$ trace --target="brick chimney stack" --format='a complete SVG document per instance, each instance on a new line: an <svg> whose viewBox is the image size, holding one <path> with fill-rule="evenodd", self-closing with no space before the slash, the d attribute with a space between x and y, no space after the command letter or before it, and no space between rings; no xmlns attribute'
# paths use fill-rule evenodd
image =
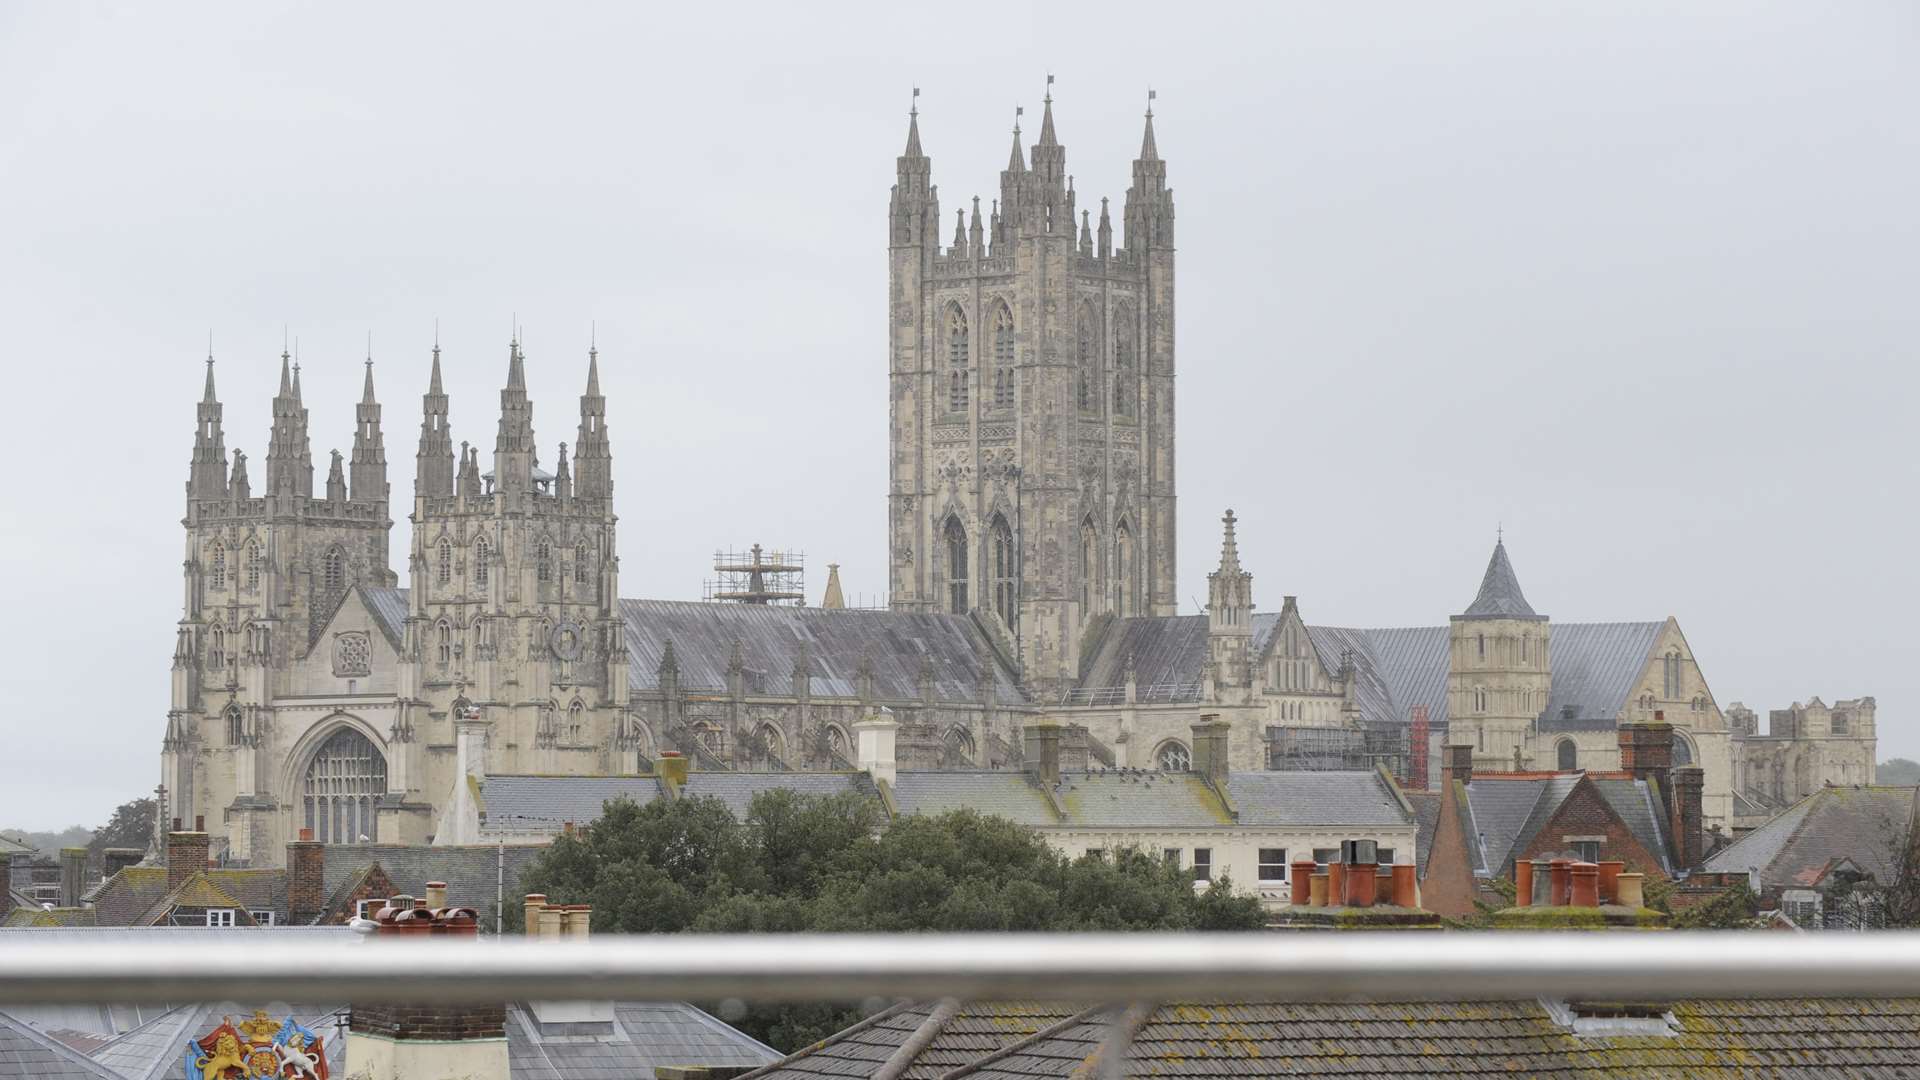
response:
<svg viewBox="0 0 1920 1080"><path fill-rule="evenodd" d="M1672 770L1672 814L1675 855L1680 870L1692 871L1700 868L1706 856L1706 843L1703 812L1704 770L1697 766L1686 766Z"/></svg>
<svg viewBox="0 0 1920 1080"><path fill-rule="evenodd" d="M298 840L289 842L286 849L289 922L293 925L307 925L320 915L325 903L324 873L325 865L325 846L314 841L312 829L301 828Z"/></svg>
<svg viewBox="0 0 1920 1080"><path fill-rule="evenodd" d="M1193 751L1191 768L1218 788L1223 789L1228 782L1230 773L1229 745L1231 725L1216 713L1202 714L1199 721L1191 726Z"/></svg>
<svg viewBox="0 0 1920 1080"><path fill-rule="evenodd" d="M1469 744L1446 744L1441 749L1442 769L1442 783L1449 784L1458 781L1463 783L1472 781L1474 747Z"/></svg>
<svg viewBox="0 0 1920 1080"><path fill-rule="evenodd" d="M427 1077L461 1077L465 1080L510 1080L505 1027L505 1003L466 1005L439 1002L429 993L405 1004L349 1005L347 1058L352 1061L354 1080L416 1080ZM431 908L409 896L393 897L376 915L377 931L368 946L383 948L392 937L395 947L459 948L476 939L478 924L475 909L456 907Z"/></svg>
<svg viewBox="0 0 1920 1080"><path fill-rule="evenodd" d="M84 876L88 853L86 847L64 847L60 850L59 861L61 874L59 907L76 908L80 906L80 898L83 891Z"/></svg>
<svg viewBox="0 0 1920 1080"><path fill-rule="evenodd" d="M209 864L209 838L204 831L176 831L168 833L167 844L167 888L170 893L195 874L205 872Z"/></svg>

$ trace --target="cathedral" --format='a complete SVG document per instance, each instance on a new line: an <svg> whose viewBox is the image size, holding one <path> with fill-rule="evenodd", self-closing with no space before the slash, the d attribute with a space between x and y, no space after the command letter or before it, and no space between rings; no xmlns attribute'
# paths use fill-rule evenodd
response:
<svg viewBox="0 0 1920 1080"><path fill-rule="evenodd" d="M349 456L335 451L318 494L298 364L283 354L260 493L239 449L229 454L209 357L186 489L184 587L162 756L163 819L204 820L216 855L230 864L271 864L302 829L328 843L460 841L453 806L471 800L477 776L523 773L613 775L647 772L663 750L685 753L697 768L769 771L854 769L853 723L883 708L900 724L896 754L902 768L1007 768L1020 764L1023 725L1042 715L1067 723L1065 762L1179 770L1192 764L1191 728L1204 712L1227 720L1234 769L1386 767L1421 786L1443 742L1472 745L1476 771L1618 768L1617 725L1661 717L1676 727L1675 753L1704 767L1708 823L1732 819L1735 740L1674 618L1625 623L1554 623L1527 602L1504 544L1496 544L1476 596L1443 625L1369 629L1308 625L1295 596L1259 613L1229 510L1204 614L1178 615L1175 576L1174 203L1149 110L1117 227L1107 199L1081 207L1048 97L1033 145L1016 130L997 199L957 208L949 242L915 110L888 208L889 610L802 607L621 598L608 405L589 349L574 436L542 468L520 342L508 343L492 458L455 434L436 344L422 399L412 492L395 503L370 359ZM405 588L389 558L395 509L408 517Z"/></svg>

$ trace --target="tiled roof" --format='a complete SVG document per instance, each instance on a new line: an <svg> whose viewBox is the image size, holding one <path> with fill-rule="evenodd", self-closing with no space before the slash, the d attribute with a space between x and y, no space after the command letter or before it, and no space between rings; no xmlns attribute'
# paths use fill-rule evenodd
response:
<svg viewBox="0 0 1920 1080"><path fill-rule="evenodd" d="M204 1037L230 1016L238 1022L260 1007L278 1022L290 1016L319 1036L333 1076L346 1075L346 1005L220 1002L181 1006L110 1041L93 1055L99 1064L111 1067L110 1075L130 1080L171 1080L181 1074L181 1054L185 1039Z"/></svg>
<svg viewBox="0 0 1920 1080"><path fill-rule="evenodd" d="M900 1080L934 1080L1066 1018L1074 1011L1071 1007L1028 1003L908 1003L897 1005L744 1077L740 1080L810 1080L814 1078L870 1078L923 1030L928 1035L911 1058L900 1063Z"/></svg>
<svg viewBox="0 0 1920 1080"><path fill-rule="evenodd" d="M828 796L851 794L878 800L878 792L865 772L769 772L692 770L682 790L683 798L715 798L723 802L738 820L745 821L753 797L765 791L786 790L805 795Z"/></svg>
<svg viewBox="0 0 1920 1080"><path fill-rule="evenodd" d="M1259 771L1230 773L1227 786L1242 825L1403 827L1414 822L1377 772L1365 771Z"/></svg>
<svg viewBox="0 0 1920 1080"><path fill-rule="evenodd" d="M655 1067L697 1065L739 1068L765 1065L779 1057L775 1050L686 1003L620 1003L613 1004L614 1022L610 1033L545 1034L530 1008L517 1004L509 1007L506 1027L512 1080L629 1080L654 1077Z"/></svg>
<svg viewBox="0 0 1920 1080"><path fill-rule="evenodd" d="M1893 849L1912 821L1916 787L1849 786L1825 788L1812 794L1707 859L1706 870L1757 873L1757 889L1816 884L1821 871L1837 860L1846 859L1884 883L1894 879Z"/></svg>
<svg viewBox="0 0 1920 1080"><path fill-rule="evenodd" d="M175 889L158 899L134 921L132 925L152 925L164 923L172 911L178 908L231 908L252 911L273 911L275 924L286 922L286 870L263 869L213 869L190 876Z"/></svg>
<svg viewBox="0 0 1920 1080"><path fill-rule="evenodd" d="M1502 618L1541 619L1525 599L1503 542L1497 541L1476 597L1462 616L1470 618Z"/></svg>
<svg viewBox="0 0 1920 1080"><path fill-rule="evenodd" d="M168 892L167 883L167 867L136 865L122 868L94 890L97 921L102 926L131 926Z"/></svg>
<svg viewBox="0 0 1920 1080"><path fill-rule="evenodd" d="M1671 845L1661 813L1655 806L1654 791L1644 781L1608 778L1593 780L1596 790L1627 826L1641 846L1660 860L1662 870L1671 876L1675 871L1671 857Z"/></svg>
<svg viewBox="0 0 1920 1080"><path fill-rule="evenodd" d="M1436 834L1440 815L1442 793L1437 791L1410 791L1405 793L1415 812L1416 828L1415 852L1419 876L1425 878L1429 858Z"/></svg>
<svg viewBox="0 0 1920 1080"><path fill-rule="evenodd" d="M683 689L719 691L728 688L727 669L738 641L749 693L790 694L794 665L805 651L811 670L811 692L822 696L851 697L858 695L860 664L871 663L877 697L888 700L920 700L923 657L932 662L934 698L945 703L979 701L983 656L992 656L969 617L947 614L625 599L620 601L630 655L629 684L634 690L657 690L659 665L668 641L672 640ZM996 660L990 660L996 701L1015 705L1025 701L1011 673Z"/></svg>
<svg viewBox="0 0 1920 1080"><path fill-rule="evenodd" d="M1791 999L1778 1001L1692 1001L1674 1003L1669 1036L1605 1037L1575 1035L1539 1002L1206 1003L1161 1005L1147 1014L1130 1043L1120 1075L1188 1078L1294 1076L1550 1076L1823 1077L1901 1075L1920 1068L1920 1000ZM1052 1027L949 1076L1019 1080L1092 1074L1092 1056L1106 1041L1115 1010L1099 1008Z"/></svg>
<svg viewBox="0 0 1920 1080"><path fill-rule="evenodd" d="M377 862L399 893L421 896L428 881L446 881L450 903L478 910L483 933L491 933L498 910L497 897L502 886L509 905L517 903L519 881L526 867L547 848L540 845L444 845L354 844L325 846L323 878L324 892L337 900L345 880L364 871L369 865Z"/></svg>
<svg viewBox="0 0 1920 1080"><path fill-rule="evenodd" d="M98 912L91 908L43 908L36 905L28 905L8 912L4 922L0 922L0 928L25 928L86 927L97 925Z"/></svg>
<svg viewBox="0 0 1920 1080"><path fill-rule="evenodd" d="M653 776L574 777L545 775L492 775L481 781L481 795L486 825L491 829L556 831L567 821L583 826L599 819L607 802L624 798L642 806L664 796L659 780Z"/></svg>
<svg viewBox="0 0 1920 1080"><path fill-rule="evenodd" d="M409 590L398 588L383 588L360 586L359 590L385 636L396 651L403 647L405 636L404 624L408 614L408 600Z"/></svg>
<svg viewBox="0 0 1920 1080"><path fill-rule="evenodd" d="M1640 674L1644 671L1664 622L1635 622L1627 623L1583 623L1553 624L1550 633L1551 684L1549 702L1540 717L1539 729L1546 731L1605 730L1614 728Z"/></svg>
<svg viewBox="0 0 1920 1080"><path fill-rule="evenodd" d="M21 1021L0 1011L0 1078L31 1078L35 1080L62 1080L66 1078L104 1078L108 1080L120 1080L119 1074Z"/></svg>

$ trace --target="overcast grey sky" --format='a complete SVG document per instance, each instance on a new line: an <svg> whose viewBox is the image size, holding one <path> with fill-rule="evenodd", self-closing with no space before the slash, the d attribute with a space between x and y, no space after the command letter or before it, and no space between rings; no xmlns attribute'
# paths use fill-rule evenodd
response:
<svg viewBox="0 0 1920 1080"><path fill-rule="evenodd" d="M1877 695L1883 756L1920 756L1914 425L1920 313L1920 9L1909 3L1505 5L1121 5L542 5L504 14L476 5L0 3L0 321L14 481L6 490L0 825L90 824L155 785L180 587L182 489L210 327L229 444L262 461L283 325L299 338L316 461L349 444L368 332L402 519L435 320L444 346L454 435L490 450L512 318L523 325L543 460L573 434L590 326L596 322L609 404L627 595L695 598L714 547L760 542L806 549L815 595L836 560L852 594L884 590L886 202L914 84L944 206L996 190L1016 102L1035 107L1052 70L1059 131L1084 200L1124 193L1149 84L1179 212L1180 591L1202 598L1224 506L1233 505L1261 607L1296 593L1311 622L1371 626L1439 623L1470 601L1500 521L1532 604L1561 621L1680 618L1720 705Z"/></svg>

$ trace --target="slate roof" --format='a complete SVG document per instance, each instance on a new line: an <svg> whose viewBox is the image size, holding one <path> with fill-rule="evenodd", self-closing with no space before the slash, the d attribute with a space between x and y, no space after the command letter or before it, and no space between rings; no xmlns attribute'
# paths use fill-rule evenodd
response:
<svg viewBox="0 0 1920 1080"><path fill-rule="evenodd" d="M687 1003L614 1003L614 1025L611 1034L546 1034L530 1008L519 1003L508 1007L506 1028L512 1080L629 1080L653 1077L657 1066L694 1065L733 1067L760 1067L778 1058L778 1052Z"/></svg>
<svg viewBox="0 0 1920 1080"><path fill-rule="evenodd" d="M1418 876L1424 879L1440 816L1442 793L1437 791L1409 791L1404 794L1414 809L1416 830L1415 851Z"/></svg>
<svg viewBox="0 0 1920 1080"><path fill-rule="evenodd" d="M1708 858L1704 868L1710 871L1747 872L1757 876L1756 890L1816 886L1827 868L1839 860L1848 860L1883 883L1891 881L1895 872L1894 847L1911 822L1918 788L1885 786L1824 787Z"/></svg>
<svg viewBox="0 0 1920 1080"><path fill-rule="evenodd" d="M1197 773L1096 769L1065 772L1056 791L1059 810L1041 787L1023 773L985 770L899 772L892 789L899 812L933 814L968 807L1034 827L1135 828L1213 828L1239 826L1301 827L1323 825L1397 827L1412 821L1376 773L1369 771L1231 773L1226 788L1238 818Z"/></svg>
<svg viewBox="0 0 1920 1080"><path fill-rule="evenodd" d="M1354 771L1260 771L1231 773L1226 787L1244 825L1405 827L1414 821L1377 771Z"/></svg>
<svg viewBox="0 0 1920 1080"><path fill-rule="evenodd" d="M1477 595L1461 617L1476 618L1545 619L1534 611L1525 599L1503 542L1497 541Z"/></svg>
<svg viewBox="0 0 1920 1080"><path fill-rule="evenodd" d="M359 590L385 636L396 650L402 649L404 641L404 626L409 606L407 589L359 586Z"/></svg>
<svg viewBox="0 0 1920 1080"><path fill-rule="evenodd" d="M36 1080L61 1080L69 1078L120 1080L119 1074L20 1020L0 1011L0 1078L32 1078Z"/></svg>
<svg viewBox="0 0 1920 1080"><path fill-rule="evenodd" d="M737 820L744 821L754 795L779 788L800 794L826 796L853 794L878 800L878 792L865 772L786 772L708 771L695 770L690 772L682 791L684 798L716 798L725 803Z"/></svg>
<svg viewBox="0 0 1920 1080"><path fill-rule="evenodd" d="M1192 1080L1278 1076L1381 1076L1410 1077L1479 1075L1569 1077L1817 1077L1905 1075L1920 1068L1920 999L1792 999L1674 1002L1669 1036L1605 1037L1575 1035L1538 1001L1505 1002L1227 1003L1170 1004L1152 1009L1138 1029L1124 1058L1123 1076L1175 1076ZM950 1074L954 1079L1014 1080L1094 1074L1091 1056L1104 1044L1115 1009L1090 1010Z"/></svg>
<svg viewBox="0 0 1920 1080"><path fill-rule="evenodd" d="M492 932L498 905L500 859L504 861L504 889L509 905L519 902L518 883L526 867L546 849L543 845L445 845L354 844L325 846L323 890L337 901L349 879L364 872L369 865L377 862L399 893L421 896L428 881L446 881L450 903L477 909L483 934Z"/></svg>
<svg viewBox="0 0 1920 1080"><path fill-rule="evenodd" d="M920 700L923 657L932 659L936 701L973 703L979 699L982 655L992 656L969 617L934 613L834 609L654 600L620 600L630 656L629 686L636 691L658 690L658 668L668 639L673 642L683 689L722 691L728 686L727 671L736 640L740 643L750 693L789 694L793 668L804 648L811 668L811 692L824 696L853 697L858 693L862 660L872 665L876 697L893 700ZM1004 705L1025 702L1009 670L992 659L995 699Z"/></svg>
<svg viewBox="0 0 1920 1080"><path fill-rule="evenodd" d="M1541 731L1607 730L1614 728L1635 684L1650 659L1664 621L1649 622L1552 624L1550 635L1551 684L1549 701L1538 724ZM1575 715L1570 719L1565 715L1570 707Z"/></svg>
<svg viewBox="0 0 1920 1080"><path fill-rule="evenodd" d="M180 1075L183 1043L188 1038L201 1038L231 1016L237 1023L251 1017L255 1009L264 1009L273 1020L282 1021L290 1015L320 1037L333 1076L346 1076L346 1005L289 1004L284 1002L240 1003L229 1001L181 1006L110 1041L93 1054L96 1062L113 1070L106 1074L130 1080L172 1080Z"/></svg>
<svg viewBox="0 0 1920 1080"><path fill-rule="evenodd" d="M739 1080L811 1080L815 1078L870 1078L922 1028L929 1028L931 1037L903 1066L899 1080L934 1080L1071 1016L1074 1007L1027 1003L976 1003L942 1008L930 1003L898 1004Z"/></svg>
<svg viewBox="0 0 1920 1080"><path fill-rule="evenodd" d="M46 909L33 903L10 911L0 923L0 928L10 929L25 928L89 927L97 924L97 911L89 908L60 908Z"/></svg>
<svg viewBox="0 0 1920 1080"><path fill-rule="evenodd" d="M599 820L606 802L622 797L642 806L665 796L659 780L652 775L638 776L582 777L542 775L490 775L481 782L480 789L485 824L490 828L556 831L567 821L581 826Z"/></svg>
<svg viewBox="0 0 1920 1080"><path fill-rule="evenodd" d="M1178 684L1191 690L1175 696L1174 700L1197 700L1202 669L1207 657L1207 617L1203 615L1116 618L1103 636L1094 659L1079 682L1082 688L1124 687L1127 658L1133 659L1136 684L1140 688Z"/></svg>

